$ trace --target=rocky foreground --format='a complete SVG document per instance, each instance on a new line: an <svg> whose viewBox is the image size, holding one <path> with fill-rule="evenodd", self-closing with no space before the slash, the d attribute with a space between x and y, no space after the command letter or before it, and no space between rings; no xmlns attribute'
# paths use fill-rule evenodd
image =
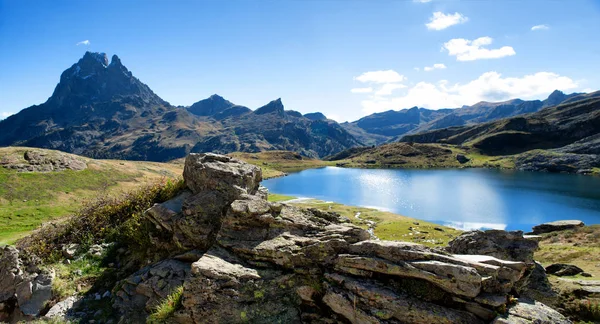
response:
<svg viewBox="0 0 600 324"><path fill-rule="evenodd" d="M559 313L537 300L551 296L543 268L532 259L538 242L523 237L522 232L489 231L468 233L454 240L446 250L434 249L412 243L370 240L370 234L337 214L267 202L267 192L260 187L261 171L258 167L225 156L210 154L190 154L185 162L184 177L187 188L172 200L154 206L144 214L157 228L151 235L155 249L170 256L161 261L147 266L119 281L104 297L110 297L115 316L121 323L137 323L145 321L151 311L173 291L183 286L182 304L167 321L175 323L513 323L571 323ZM60 302L47 311L43 306L52 296L52 274L15 248L7 247L0 254L0 317L6 320L29 319L43 315L76 318L77 312L69 311L74 301Z"/></svg>

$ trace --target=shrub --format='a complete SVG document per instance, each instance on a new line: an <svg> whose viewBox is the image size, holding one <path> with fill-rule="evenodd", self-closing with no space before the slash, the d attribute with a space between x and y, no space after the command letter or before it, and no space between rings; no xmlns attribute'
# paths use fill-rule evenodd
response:
<svg viewBox="0 0 600 324"><path fill-rule="evenodd" d="M16 242L18 247L47 261L55 261L59 259L62 245L70 243L78 243L85 247L108 239L125 244L144 245L149 244L149 239L143 239L148 237L147 226L143 219L143 212L157 203L163 202L172 198L185 187L182 179L176 180L164 180L152 185L147 185L119 196L113 196L103 195L92 201L85 204L82 209L73 216L60 223L51 223L44 226L27 237Z"/></svg>

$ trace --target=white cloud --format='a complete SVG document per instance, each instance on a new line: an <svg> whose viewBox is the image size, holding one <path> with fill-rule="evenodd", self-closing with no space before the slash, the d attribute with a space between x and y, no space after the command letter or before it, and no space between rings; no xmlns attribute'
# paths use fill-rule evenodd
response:
<svg viewBox="0 0 600 324"><path fill-rule="evenodd" d="M543 30L548 30L549 28L549 26L544 24L540 24L542 25L536 25L532 27L531 28L532 31Z"/></svg>
<svg viewBox="0 0 600 324"><path fill-rule="evenodd" d="M373 89L372 87L366 87L364 88L355 88L351 89L351 92L354 93L370 93L374 90Z"/></svg>
<svg viewBox="0 0 600 324"><path fill-rule="evenodd" d="M8 117L14 114L15 113L9 112L0 112L0 119L3 119Z"/></svg>
<svg viewBox="0 0 600 324"><path fill-rule="evenodd" d="M377 91L375 93L376 96L382 96L391 95L394 90L405 88L407 87L406 85L394 83L387 83L389 84L385 84Z"/></svg>
<svg viewBox="0 0 600 324"><path fill-rule="evenodd" d="M491 59L500 58L508 56L512 56L516 54L515 50L510 46L506 46L496 49L488 49L483 47L489 45L493 42L493 39L487 36L478 38L472 41L470 40L460 38L451 40L445 43L443 48L447 50L450 56L456 56L458 61L470 61L482 59Z"/></svg>
<svg viewBox="0 0 600 324"><path fill-rule="evenodd" d="M366 72L357 77L353 78L356 80L364 83L368 82L375 83L390 83L401 82L406 78L393 70L386 70L384 71L374 71Z"/></svg>
<svg viewBox="0 0 600 324"><path fill-rule="evenodd" d="M586 88L582 90L582 92L587 93L595 92L597 90L595 90L591 88Z"/></svg>
<svg viewBox="0 0 600 324"><path fill-rule="evenodd" d="M91 44L89 40L84 40L82 41L81 41L77 43L76 42L76 46L82 45L89 46Z"/></svg>
<svg viewBox="0 0 600 324"><path fill-rule="evenodd" d="M446 66L443 64L439 63L437 64L432 65L434 66L430 66L424 67L424 71L431 71L435 69L446 69Z"/></svg>
<svg viewBox="0 0 600 324"><path fill-rule="evenodd" d="M420 72L420 68L418 67L414 67L413 69L418 72L419 70Z"/></svg>
<svg viewBox="0 0 600 324"><path fill-rule="evenodd" d="M520 77L503 77L499 72L491 71L483 74L476 79L464 84L449 85L448 81L442 80L436 83L420 82L406 90L402 96L392 96L370 95L361 102L364 113L369 114L394 109L396 110L409 107L418 106L432 109L453 108L474 104L480 101L502 101L514 98L529 99L542 98L548 95L554 90L570 90L578 87L577 83L569 77L563 76L550 72L540 72Z"/></svg>
<svg viewBox="0 0 600 324"><path fill-rule="evenodd" d="M464 16L456 11L454 14L445 14L441 12L434 12L431 18L430 17L430 22L426 24L426 27L431 30L442 30L454 25L464 23L468 21L468 17Z"/></svg>

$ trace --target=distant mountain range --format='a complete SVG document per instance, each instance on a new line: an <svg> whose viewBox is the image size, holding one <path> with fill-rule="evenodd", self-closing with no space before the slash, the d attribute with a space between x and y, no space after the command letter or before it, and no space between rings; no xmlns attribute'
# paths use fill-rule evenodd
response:
<svg viewBox="0 0 600 324"><path fill-rule="evenodd" d="M109 63L106 54L87 52L79 61L63 72L52 96L43 104L31 106L0 122L0 146L20 145L55 149L96 158L111 158L141 160L165 161L185 156L191 152L207 152L228 153L233 151L254 152L269 150L290 150L315 158L328 156L350 148L399 140L402 136L450 127L465 126L538 111L546 107L580 99L586 94L565 94L556 90L545 100L525 101L518 99L497 103L483 102L462 108L433 110L418 107L374 114L350 123L339 124L318 112L306 114L284 109L281 99L277 99L255 110L231 102L215 94L188 107L176 107L160 98L149 87L133 76L115 54Z"/></svg>
<svg viewBox="0 0 600 324"><path fill-rule="evenodd" d="M418 143L437 143L472 146L487 155L512 155L536 149L554 149L561 153L595 154L600 153L600 142L598 134L600 133L600 91L592 93L579 95L558 105L544 109L534 113L469 126L451 127L443 129L428 131L402 137L401 142Z"/></svg>
<svg viewBox="0 0 600 324"><path fill-rule="evenodd" d="M585 94L578 93L568 94L555 90L546 100L528 100L514 99L502 102L480 102L471 106L464 106L460 108L434 110L415 107L398 111L392 110L380 113L376 113L362 118L354 122L340 124L362 142L368 145L379 144L386 142L396 141L406 134L411 134L449 127L471 125L538 111L544 108L557 105L571 100L575 100Z"/></svg>

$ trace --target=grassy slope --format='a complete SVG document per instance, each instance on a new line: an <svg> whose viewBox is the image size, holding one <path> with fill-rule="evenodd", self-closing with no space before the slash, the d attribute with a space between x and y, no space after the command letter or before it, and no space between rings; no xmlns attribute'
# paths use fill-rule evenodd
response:
<svg viewBox="0 0 600 324"><path fill-rule="evenodd" d="M183 168L181 164L108 160L97 160L81 158L87 162L88 168L82 171L69 170L57 172L20 172L0 167L0 224L0 245L10 243L25 235L45 221L66 216L78 210L84 201L94 198L100 193L116 194L131 189L140 185L157 181L163 178L174 178L180 176ZM9 147L0 149L0 158L10 154L23 154L28 148Z"/></svg>
<svg viewBox="0 0 600 324"><path fill-rule="evenodd" d="M555 263L564 263L577 265L585 271L593 275L592 279L598 280L600 276L600 225L593 225L571 230L543 234L543 239L540 243L540 250L536 252L535 258L545 266ZM577 279L587 279L584 277L577 276Z"/></svg>
<svg viewBox="0 0 600 324"><path fill-rule="evenodd" d="M454 168L475 167L514 168L514 163L511 157L494 157L481 154L478 150L471 148L445 144L422 144L416 143L412 144L397 142L395 143L385 144L352 156L343 160L335 161L337 165L341 165L349 167L390 168ZM457 153L464 155L471 160L463 164L459 163L456 158Z"/></svg>

